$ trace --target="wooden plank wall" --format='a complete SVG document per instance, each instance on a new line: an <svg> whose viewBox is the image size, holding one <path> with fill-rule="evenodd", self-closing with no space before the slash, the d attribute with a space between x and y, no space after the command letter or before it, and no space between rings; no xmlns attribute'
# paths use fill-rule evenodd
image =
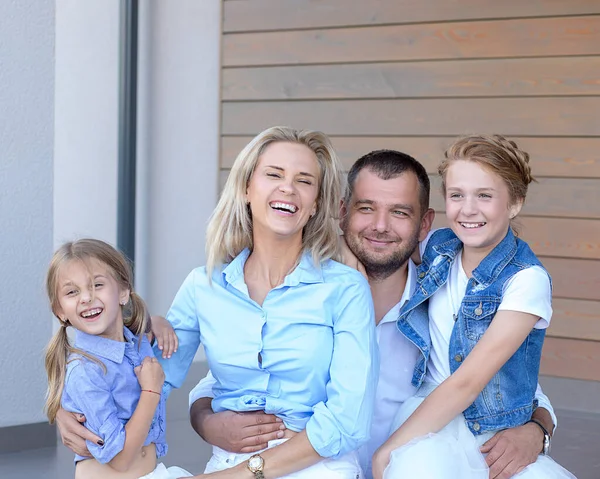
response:
<svg viewBox="0 0 600 479"><path fill-rule="evenodd" d="M543 374L600 381L600 1L594 0L452 0L225 0L222 49L222 175L224 179L237 153L251 137L268 126L283 124L300 128L321 129L331 136L347 168L359 156L374 149L391 148L410 153L426 165L435 186L440 184L434 172L444 149L454 136L471 132L498 132L512 137L531 154L533 171L539 183L533 184L521 220L522 237L529 242L554 277L554 313L544 350ZM438 213L438 225L443 224L443 203L436 187L432 202Z"/></svg>

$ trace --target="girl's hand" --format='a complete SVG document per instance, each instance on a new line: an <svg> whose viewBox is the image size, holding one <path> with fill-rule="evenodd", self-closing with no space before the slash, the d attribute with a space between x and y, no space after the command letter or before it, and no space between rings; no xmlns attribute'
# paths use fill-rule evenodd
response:
<svg viewBox="0 0 600 479"><path fill-rule="evenodd" d="M161 316L151 316L151 331L158 345L158 347L162 352L163 359L171 358L172 354L176 352L178 347L178 339L172 326L171 323Z"/></svg>
<svg viewBox="0 0 600 479"><path fill-rule="evenodd" d="M160 393L165 380L165 376L162 367L155 357L145 357L141 365L133 369L135 373L142 389L154 391Z"/></svg>
<svg viewBox="0 0 600 479"><path fill-rule="evenodd" d="M390 452L381 448L374 453L372 461L372 467L373 479L383 479L383 474L390 461Z"/></svg>

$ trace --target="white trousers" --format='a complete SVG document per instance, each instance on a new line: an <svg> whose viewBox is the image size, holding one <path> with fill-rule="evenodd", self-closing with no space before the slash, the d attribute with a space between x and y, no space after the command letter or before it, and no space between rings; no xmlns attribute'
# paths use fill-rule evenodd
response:
<svg viewBox="0 0 600 479"><path fill-rule="evenodd" d="M480 447L495 434L490 431L475 437L469 429L464 418L461 414L439 432L416 438L391 453L390 462L384 473L384 479L489 479L489 471L483 454L479 451ZM549 457L540 455L535 462L513 477L521 479L577 479ZM419 390L416 395L406 401L399 409L391 434L416 410L433 388L425 391Z"/></svg>
<svg viewBox="0 0 600 479"><path fill-rule="evenodd" d="M280 479L365 479L359 464L356 452L351 452L338 459L324 459L316 464L307 468L292 474L284 476ZM225 470L245 461L255 453L239 454L228 452L213 445L213 455L209 461L204 472L209 473ZM268 442L268 448L274 447L288 440L286 439L280 439Z"/></svg>
<svg viewBox="0 0 600 479"><path fill-rule="evenodd" d="M181 468L177 467L172 467L166 468L163 463L159 463L154 471L138 479L178 479L182 477L192 477L192 474L185 470Z"/></svg>

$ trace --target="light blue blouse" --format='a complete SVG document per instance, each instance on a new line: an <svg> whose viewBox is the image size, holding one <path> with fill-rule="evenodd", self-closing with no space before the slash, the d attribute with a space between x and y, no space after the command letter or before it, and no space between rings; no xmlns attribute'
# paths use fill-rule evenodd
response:
<svg viewBox="0 0 600 479"><path fill-rule="evenodd" d="M184 282L176 296L167 317L179 337L179 349L170 359L164 360L157 354L166 373L167 387L179 387L184 379L200 343L204 345L209 365L215 379L213 411L263 411L281 417L288 428L295 431L306 429L311 446L323 457L338 457L357 448L368 439L379 367L372 299L368 283L357 271L331 260L315 265L309 253L304 253L298 266L285 279L283 284L270 291L261 306L250 298L243 274L244 265L250 253L246 249L229 264L213 272L211 287L204 267L193 270Z"/></svg>
<svg viewBox="0 0 600 479"><path fill-rule="evenodd" d="M93 457L101 463L109 463L125 446L125 426L135 411L141 394L141 388L133 369L140 365L145 357L154 355L146 337L142 335L142 343L128 328L124 328L124 342L117 341L76 331L74 347L84 351L101 361L106 368L106 372L96 363L76 353L70 355L66 375L61 404L65 410L84 414L86 418L85 426L105 441L103 447L87 440L87 447ZM144 445L155 443L158 458L167 454L165 427L165 406L166 396L162 394ZM75 462L89 458L76 455Z"/></svg>

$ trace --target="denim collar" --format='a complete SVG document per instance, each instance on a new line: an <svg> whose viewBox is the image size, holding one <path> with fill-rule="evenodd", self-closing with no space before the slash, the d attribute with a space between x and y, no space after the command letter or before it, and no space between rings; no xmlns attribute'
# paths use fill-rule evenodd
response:
<svg viewBox="0 0 600 479"><path fill-rule="evenodd" d="M95 335L91 335L79 330L76 330L74 346L77 348L96 356L102 357L113 362L120 364L124 359L126 345L135 343L135 336L127 327L123 327L125 342L121 342Z"/></svg>
<svg viewBox="0 0 600 479"><path fill-rule="evenodd" d="M301 255L299 264L291 273L286 276L282 286L294 286L303 283L309 284L312 283L320 283L324 282L322 269L320 264L314 262L310 251L304 251ZM225 284L230 284L233 286L240 281L244 282L244 266L251 252L247 247L242 252L235 257L222 271L223 279Z"/></svg>
<svg viewBox="0 0 600 479"><path fill-rule="evenodd" d="M517 250L517 240L510 226L504 238L480 263L475 270L473 270L472 275L479 284L488 285L492 283L503 269L513 258ZM457 254L459 254L463 248L463 244L457 236L453 233L453 238L443 243L433 246L434 251L439 254L446 256L454 260Z"/></svg>

